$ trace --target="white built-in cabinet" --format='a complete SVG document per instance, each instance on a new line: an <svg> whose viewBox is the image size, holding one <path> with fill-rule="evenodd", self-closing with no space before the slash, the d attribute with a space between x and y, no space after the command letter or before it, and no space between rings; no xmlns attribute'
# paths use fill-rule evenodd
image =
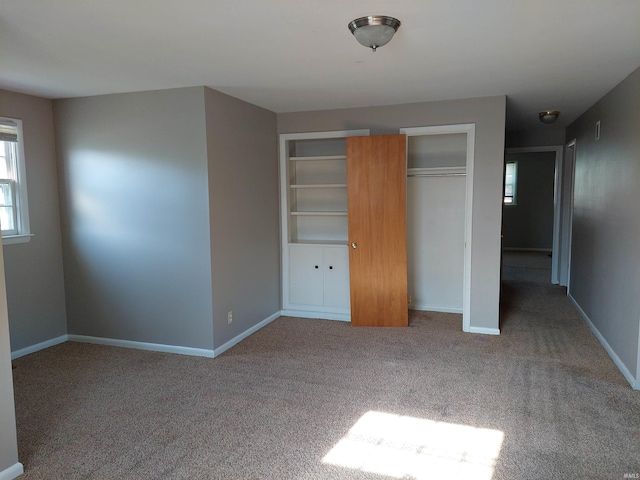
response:
<svg viewBox="0 0 640 480"><path fill-rule="evenodd" d="M327 246L291 244L289 248L289 300L291 304L309 306L345 309L349 309L349 266L348 249L344 246Z"/></svg>
<svg viewBox="0 0 640 480"><path fill-rule="evenodd" d="M329 318L348 320L350 315L349 268L347 240L348 235L346 162L346 137L369 135L369 130L357 130L288 134L281 134L280 139L280 159L283 279L283 310L286 315Z"/></svg>

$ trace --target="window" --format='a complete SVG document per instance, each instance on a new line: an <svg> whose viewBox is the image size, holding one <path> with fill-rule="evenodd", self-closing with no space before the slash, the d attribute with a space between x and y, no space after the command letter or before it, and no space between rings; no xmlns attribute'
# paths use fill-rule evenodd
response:
<svg viewBox="0 0 640 480"><path fill-rule="evenodd" d="M27 200L26 181L24 167L24 150L22 142L22 122L18 120L0 117L0 226L2 231L3 243L15 243L28 241L30 236Z"/></svg>
<svg viewBox="0 0 640 480"><path fill-rule="evenodd" d="M517 162L507 162L505 168L504 200L504 205L516 205L516 196L517 174Z"/></svg>

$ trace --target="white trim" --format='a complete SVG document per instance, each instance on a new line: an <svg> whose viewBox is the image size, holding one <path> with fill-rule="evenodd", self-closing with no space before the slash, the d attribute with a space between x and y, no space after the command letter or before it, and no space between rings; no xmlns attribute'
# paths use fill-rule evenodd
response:
<svg viewBox="0 0 640 480"><path fill-rule="evenodd" d="M35 234L18 234L15 235L2 236L2 244L4 245L17 244L28 243Z"/></svg>
<svg viewBox="0 0 640 480"><path fill-rule="evenodd" d="M414 127L400 128L400 132L408 136L427 135L437 135L459 133L466 133L467 137L466 154L466 171L465 182L466 186L465 197L465 239L463 296L462 319L462 330L466 332L471 332L471 280L472 224L473 218L472 214L473 200L474 167L475 143L475 123L461 124L421 127Z"/></svg>
<svg viewBox="0 0 640 480"><path fill-rule="evenodd" d="M640 379L635 379L628 369L593 323L571 294L567 294L568 297L576 308L593 333L600 342L615 364L634 390L640 390Z"/></svg>
<svg viewBox="0 0 640 480"><path fill-rule="evenodd" d="M22 463L18 462L13 465L0 472L0 480L12 480L18 477L24 473L24 469Z"/></svg>
<svg viewBox="0 0 640 480"><path fill-rule="evenodd" d="M505 154L512 153L532 153L555 152L554 191L554 209L553 228L552 251L552 261L551 284L559 284L560 263L561 259L560 250L561 231L563 178L563 171L564 167L563 160L564 145L553 145L551 146L508 148L505 149Z"/></svg>
<svg viewBox="0 0 640 480"><path fill-rule="evenodd" d="M572 156L568 159L571 163L568 167L569 170L567 178L563 178L563 187L564 191L563 196L565 200L562 206L563 215L566 219L563 217L563 222L562 236L567 239L565 250L561 256L565 260L564 267L566 270L566 286L569 291L570 286L571 272L572 225L573 219L574 192L575 182L575 167L577 148L577 139L575 137L565 145L565 151L570 148L573 149Z"/></svg>
<svg viewBox="0 0 640 480"><path fill-rule="evenodd" d="M25 143L22 120L16 120L18 133L18 155L17 162L18 170L16 174L19 187L17 192L16 192L19 210L18 219L18 234L27 235L31 233L30 226L30 221L28 199L27 181L26 174Z"/></svg>
<svg viewBox="0 0 640 480"><path fill-rule="evenodd" d="M411 168L407 168L407 176L418 176L422 175L427 176L437 176L460 175L466 175L466 166L453 166L449 167L429 167Z"/></svg>
<svg viewBox="0 0 640 480"><path fill-rule="evenodd" d="M295 317L314 319L332 320L339 321L350 322L350 314L340 314L324 312L307 311L299 310L294 310L288 309L281 311L282 316Z"/></svg>
<svg viewBox="0 0 640 480"><path fill-rule="evenodd" d="M292 211L289 213L293 216L347 216L347 211Z"/></svg>
<svg viewBox="0 0 640 480"><path fill-rule="evenodd" d="M469 333L473 333L491 335L500 335L500 329L498 328L472 327L469 328Z"/></svg>
<svg viewBox="0 0 640 480"><path fill-rule="evenodd" d="M289 161L303 162L306 161L334 161L332 160L341 161L346 160L346 154L344 155L330 155L308 156L290 156Z"/></svg>
<svg viewBox="0 0 640 480"><path fill-rule="evenodd" d="M563 152L564 154L564 146L558 146L556 151L555 158L554 187L554 213L553 226L552 249L552 274L551 283L557 285L560 283L560 267L561 257L560 253L561 245L561 222L563 181L564 163Z"/></svg>
<svg viewBox="0 0 640 480"><path fill-rule="evenodd" d="M219 347L212 350L178 346L125 340L113 339L80 335L68 335L68 341L73 341L83 343L87 343L151 351L186 355L213 358L221 354L255 332L281 316L281 312L278 311Z"/></svg>
<svg viewBox="0 0 640 480"><path fill-rule="evenodd" d="M134 341L79 335L68 334L68 341L94 344L151 351L179 354L212 358L214 357L214 351L212 350L187 347Z"/></svg>
<svg viewBox="0 0 640 480"><path fill-rule="evenodd" d="M36 352L68 341L68 336L67 334L45 341L39 343L34 345L17 350L11 353L11 359L13 360Z"/></svg>
<svg viewBox="0 0 640 480"><path fill-rule="evenodd" d="M370 133L370 129L360 129L358 130L344 130L326 131L312 132L290 133L281 133L280 136L281 140L296 140L319 139L344 138L352 136L368 136Z"/></svg>
<svg viewBox="0 0 640 480"><path fill-rule="evenodd" d="M221 347L214 348L213 352L213 356L216 357L223 353L240 342L241 341L265 326L275 320L281 316L281 312L278 311L242 333L220 346Z"/></svg>
<svg viewBox="0 0 640 480"><path fill-rule="evenodd" d="M438 306L417 304L412 304L408 306L410 310L423 311L428 311L445 313L449 313L462 314L463 312L463 307Z"/></svg>

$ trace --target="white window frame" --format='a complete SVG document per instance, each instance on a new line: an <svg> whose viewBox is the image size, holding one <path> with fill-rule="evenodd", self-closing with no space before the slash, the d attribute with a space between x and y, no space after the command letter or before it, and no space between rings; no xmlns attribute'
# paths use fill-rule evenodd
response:
<svg viewBox="0 0 640 480"><path fill-rule="evenodd" d="M30 228L26 173L24 147L24 141L22 120L18 119L0 116L0 122L11 122L16 124L17 136L15 167L15 180L9 180L1 179L2 183L10 182L14 184L13 188L16 223L16 228L8 234L2 233L2 239L3 245L29 242L32 236Z"/></svg>
<svg viewBox="0 0 640 480"><path fill-rule="evenodd" d="M503 204L506 206L510 206L517 205L517 188L518 166L518 161L509 161L505 163L505 169L503 191ZM507 179L507 165L512 164L514 165L513 183L511 183L512 189L512 195L506 195ZM507 198L511 198L512 202L507 202Z"/></svg>

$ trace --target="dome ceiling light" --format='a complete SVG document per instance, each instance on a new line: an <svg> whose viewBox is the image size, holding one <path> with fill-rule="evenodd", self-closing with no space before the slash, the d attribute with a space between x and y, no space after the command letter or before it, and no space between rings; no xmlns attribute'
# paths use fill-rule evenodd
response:
<svg viewBox="0 0 640 480"><path fill-rule="evenodd" d="M375 52L377 48L386 45L391 39L402 23L394 17L376 15L374 16L367 16L358 18L352 21L348 25L349 29L359 43L364 46L370 48Z"/></svg>
<svg viewBox="0 0 640 480"><path fill-rule="evenodd" d="M542 123L549 124L554 123L557 119L560 113L560 111L556 110L550 110L552 111L547 111L539 112L539 118Z"/></svg>

